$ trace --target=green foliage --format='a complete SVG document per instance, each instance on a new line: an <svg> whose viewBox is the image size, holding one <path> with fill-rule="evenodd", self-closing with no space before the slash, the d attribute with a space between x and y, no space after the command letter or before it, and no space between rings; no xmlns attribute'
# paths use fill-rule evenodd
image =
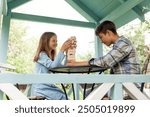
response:
<svg viewBox="0 0 150 117"><path fill-rule="evenodd" d="M14 65L16 68L16 72L19 73L32 73L33 71L34 64L32 58L33 60L33 56L35 51L36 41L33 39L29 39L25 38L26 34L26 28L23 24L22 22L16 21L12 21L11 24L9 40L8 57L7 62L10 64Z"/></svg>
<svg viewBox="0 0 150 117"><path fill-rule="evenodd" d="M150 27L150 20L149 22L148 20L144 22L139 24L140 25L134 26L133 26L129 29L131 30L127 32L126 35L131 41L136 49L138 54L139 59L140 59L142 67L141 65L142 68L143 66L143 64L145 60L147 55L147 51L144 44L145 44L144 41L144 37L145 39L144 34L145 32L149 31Z"/></svg>
<svg viewBox="0 0 150 117"><path fill-rule="evenodd" d="M92 52L88 52L84 54L78 54L76 58L77 60L78 61L82 60L83 62L85 60L86 61L92 58Z"/></svg>

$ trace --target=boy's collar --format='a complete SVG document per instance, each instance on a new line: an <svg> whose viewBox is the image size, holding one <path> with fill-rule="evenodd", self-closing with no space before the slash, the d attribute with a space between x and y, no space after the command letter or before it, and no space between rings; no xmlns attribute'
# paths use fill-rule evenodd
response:
<svg viewBox="0 0 150 117"><path fill-rule="evenodd" d="M119 37L115 42L113 45L115 45L122 37L123 39L123 35L121 36L119 36Z"/></svg>

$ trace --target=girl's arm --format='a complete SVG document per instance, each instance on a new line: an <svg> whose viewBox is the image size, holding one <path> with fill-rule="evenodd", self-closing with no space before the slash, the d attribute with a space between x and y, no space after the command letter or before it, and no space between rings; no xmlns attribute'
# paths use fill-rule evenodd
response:
<svg viewBox="0 0 150 117"><path fill-rule="evenodd" d="M50 68L59 67L57 66L61 65L62 62L65 56L63 52L61 51L60 51L54 60L54 61L51 60L45 52L41 52L39 58L39 60L37 62L43 65L47 68L50 69Z"/></svg>
<svg viewBox="0 0 150 117"><path fill-rule="evenodd" d="M65 54L62 64L61 62L58 66L58 67L62 67L66 65L67 63L67 58Z"/></svg>
<svg viewBox="0 0 150 117"><path fill-rule="evenodd" d="M60 50L60 51L54 60L54 61L51 60L45 52L41 52L39 58L39 60L37 62L43 65L47 68L49 69L52 68L60 66L62 66L62 64L61 64L64 58L65 57L64 52L68 50L68 49L71 45L72 44L70 40L68 40L64 42Z"/></svg>

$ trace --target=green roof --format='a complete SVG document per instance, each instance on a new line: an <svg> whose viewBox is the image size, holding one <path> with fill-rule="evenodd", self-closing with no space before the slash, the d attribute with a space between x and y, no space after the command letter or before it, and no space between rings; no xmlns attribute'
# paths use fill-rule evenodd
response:
<svg viewBox="0 0 150 117"><path fill-rule="evenodd" d="M150 0L64 0L69 4L84 17L90 22L95 23L99 23L105 20L110 20L115 22L118 28L133 20L137 18L138 18L142 21L144 21L144 14L150 10ZM13 9L17 7L30 1L32 0L7 0L8 9Z"/></svg>

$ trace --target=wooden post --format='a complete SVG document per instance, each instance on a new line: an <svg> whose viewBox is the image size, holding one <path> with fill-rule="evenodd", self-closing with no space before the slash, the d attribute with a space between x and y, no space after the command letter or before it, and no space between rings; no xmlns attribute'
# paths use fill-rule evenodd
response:
<svg viewBox="0 0 150 117"><path fill-rule="evenodd" d="M1 33L0 48L0 62L5 63L6 63L7 57L8 42L9 34L10 25L11 13L9 12L7 16L3 16L2 27Z"/></svg>

